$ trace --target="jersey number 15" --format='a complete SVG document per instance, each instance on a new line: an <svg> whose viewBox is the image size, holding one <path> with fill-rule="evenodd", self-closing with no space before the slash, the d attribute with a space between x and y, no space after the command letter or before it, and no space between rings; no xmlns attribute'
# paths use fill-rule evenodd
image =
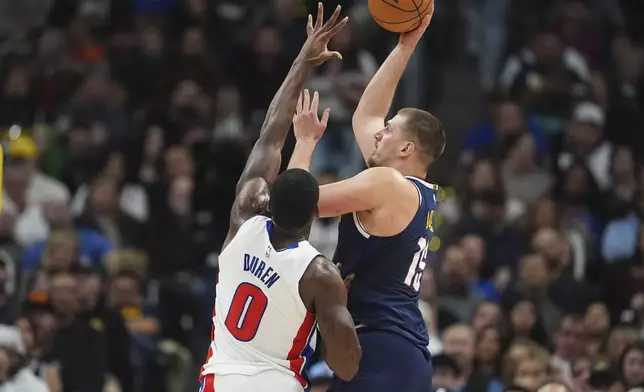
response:
<svg viewBox="0 0 644 392"><path fill-rule="evenodd" d="M420 284L424 270L426 266L427 262L427 257L429 242L426 237L420 237L418 241L419 250L415 253L413 257L405 280L405 284L411 287L413 290L418 291L420 290Z"/></svg>

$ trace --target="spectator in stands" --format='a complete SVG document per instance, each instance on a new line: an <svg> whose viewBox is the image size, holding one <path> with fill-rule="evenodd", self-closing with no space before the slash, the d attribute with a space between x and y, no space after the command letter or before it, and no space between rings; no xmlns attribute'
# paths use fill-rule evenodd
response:
<svg viewBox="0 0 644 392"><path fill-rule="evenodd" d="M141 247L143 235L142 230L142 224L126 212L122 210L122 204L119 204L117 188L117 184L110 177L101 177L94 181L88 195L88 205L83 215L75 219L75 227L96 231L100 233L108 239L114 248L135 247Z"/></svg>
<svg viewBox="0 0 644 392"><path fill-rule="evenodd" d="M492 121L477 125L468 131L463 142L460 162L468 167L474 161L475 155L490 155L495 153L503 156L507 151L507 140L519 138L527 133L533 135L536 147L540 154L547 156L549 151L548 140L541 127L531 118L526 118L521 107L517 101L509 99L497 98L492 103Z"/></svg>
<svg viewBox="0 0 644 392"><path fill-rule="evenodd" d="M502 353L502 339L501 332L498 326L488 326L479 332L477 336L476 356L475 365L476 372L482 374L491 379L494 379L500 382L499 376L500 377Z"/></svg>
<svg viewBox="0 0 644 392"><path fill-rule="evenodd" d="M611 170L613 185L606 195L606 210L604 219L607 223L601 241L601 254L604 261L613 262L629 259L634 256L637 246L639 229L642 219L637 215L636 200L638 189L636 167L632 151L627 147L617 147L613 155Z"/></svg>
<svg viewBox="0 0 644 392"><path fill-rule="evenodd" d="M43 241L36 243L29 247L24 254L22 266L23 271L32 271L40 266L46 251L50 253L55 250L51 247L57 245L70 247L68 244L73 243L76 261L88 266L100 267L106 255L112 248L112 246L107 238L96 231L84 229L74 230L72 217L68 207L65 203L52 202L45 205L45 214L48 219L53 230L64 233L65 240L59 236L52 236L48 242ZM59 237L59 241L54 243L50 240L55 237Z"/></svg>
<svg viewBox="0 0 644 392"><path fill-rule="evenodd" d="M157 183L161 178L163 167L162 161L163 155L163 150L165 146L165 138L163 129L157 125L152 125L147 128L143 136L142 149L142 156L138 176L138 178L144 187L151 186Z"/></svg>
<svg viewBox="0 0 644 392"><path fill-rule="evenodd" d="M644 388L644 345L641 341L626 348L623 353L619 364L619 383L615 390L625 391L629 391L633 388Z"/></svg>
<svg viewBox="0 0 644 392"><path fill-rule="evenodd" d="M525 299L519 299L509 308L508 337L509 342L515 339L529 339L541 345L547 345L548 341L548 336L539 314L539 310L533 301Z"/></svg>
<svg viewBox="0 0 644 392"><path fill-rule="evenodd" d="M66 273L60 273L52 276L50 294L52 307L56 313L59 326L54 339L52 348L45 356L45 362L55 360L60 362L61 368L62 383L64 391L73 390L81 390L89 392L102 392L108 371L107 341L104 332L104 324L99 321L92 322L77 315L80 310L80 301L78 297L78 279L73 275Z"/></svg>
<svg viewBox="0 0 644 392"><path fill-rule="evenodd" d="M502 311L500 306L498 303L489 301L483 301L478 304L470 322L472 327L477 334L481 334L485 329L490 328L498 327L502 325Z"/></svg>
<svg viewBox="0 0 644 392"><path fill-rule="evenodd" d="M108 155L102 170L101 176L110 181L116 186L118 193L118 203L121 210L133 218L140 222L144 222L149 217L147 196L142 186L136 183L132 183L128 177L128 169L125 156L119 152L113 152ZM91 183L80 186L76 192L72 201L72 211L75 216L80 216L85 212L91 188Z"/></svg>
<svg viewBox="0 0 644 392"><path fill-rule="evenodd" d="M140 278L134 273L123 271L112 278L109 289L108 298L109 308L121 315L125 321L125 326L132 339L133 347L136 351L139 362L139 371L143 374L139 376L145 384L151 381L147 378L158 376L151 373L155 366L154 360L157 349L158 338L161 332L161 326L156 314L156 309L146 306L143 300L141 292Z"/></svg>
<svg viewBox="0 0 644 392"><path fill-rule="evenodd" d="M545 331L534 331L538 335L532 336L532 330L527 331L530 335L522 337L538 340L541 344L547 336L543 336L544 332L550 335L554 332L558 325L561 315L560 311L549 296L548 288L551 280L551 275L545 258L539 255L532 254L522 257L519 267L518 278L512 286L505 292L503 302L508 309L515 307L517 303L523 300L533 301L527 307L534 306L536 311L535 318L535 323L530 328L534 327L538 319L544 324L536 328L545 328Z"/></svg>
<svg viewBox="0 0 644 392"><path fill-rule="evenodd" d="M577 163L586 165L590 172L592 181L602 191L607 190L610 185L610 167L613 150L612 144L604 139L605 114L599 106L590 102L583 102L575 107L570 122L565 131L564 149L557 158L557 168L564 173Z"/></svg>
<svg viewBox="0 0 644 392"><path fill-rule="evenodd" d="M599 355L603 345L607 339L610 331L610 315L605 304L601 302L594 302L587 308L584 319L584 328L586 339L586 354L591 357L595 357Z"/></svg>
<svg viewBox="0 0 644 392"><path fill-rule="evenodd" d="M486 255L486 244L482 237L472 234L462 237L459 243L462 251L464 252L467 265L468 280L473 285L475 292L479 294L483 299L491 301L498 301L509 282L510 276L510 272L506 269L502 269L497 272L492 280L486 280L481 278L481 273Z"/></svg>
<svg viewBox="0 0 644 392"><path fill-rule="evenodd" d="M465 380L463 379L463 375L459 365L456 359L445 354L441 354L432 357L433 375L431 392L444 390L451 391L457 391L462 390L465 386Z"/></svg>
<svg viewBox="0 0 644 392"><path fill-rule="evenodd" d="M506 63L500 77L500 88L518 99L524 107L536 116L540 116L539 121L549 134L559 133L563 128L565 119L575 100L586 96L590 90L591 75L587 64L583 57L575 49L566 46L555 32L547 28L543 28L534 34L529 43L518 53L510 57Z"/></svg>
<svg viewBox="0 0 644 392"><path fill-rule="evenodd" d="M487 258L481 272L482 277L492 276L502 268L516 269L521 252L522 234L514 224L506 219L507 208L508 204L503 189L485 189L472 195L468 203L469 210L465 216L454 226L452 235L458 238L468 234L477 234L487 241Z"/></svg>
<svg viewBox="0 0 644 392"><path fill-rule="evenodd" d="M43 205L48 202L59 201L65 204L69 199L69 191L58 181L39 172L37 168L37 152L35 142L29 136L21 136L9 143L8 152L8 158L4 173L3 202L3 210L16 215L15 238L20 244L27 245L46 238L48 229L42 210Z"/></svg>
<svg viewBox="0 0 644 392"><path fill-rule="evenodd" d="M476 292L472 282L468 279L469 275L464 253L459 246L453 245L445 249L441 265L440 278L438 281L438 288L439 302L444 308L453 309L460 322L466 322L474 312L478 304L483 298Z"/></svg>
<svg viewBox="0 0 644 392"><path fill-rule="evenodd" d="M122 392L134 391L134 371L131 359L132 354L129 334L126 328L123 317L120 313L108 308L105 302L103 282L103 277L96 272L86 269L81 269L76 275L79 281L79 289L81 302L80 306L82 315L89 319L91 323L104 325L107 345L108 367L110 373L117 379Z"/></svg>
<svg viewBox="0 0 644 392"><path fill-rule="evenodd" d="M521 339L517 339L509 345L504 355L502 363L501 376L503 383L507 386L513 383L517 365L522 359L529 357L539 350L540 346L531 340Z"/></svg>
<svg viewBox="0 0 644 392"><path fill-rule="evenodd" d="M563 316L559 328L555 334L554 339L554 347L553 351L552 364L555 370L559 372L566 377L572 377L572 368L574 361L583 356L585 349L584 322L581 316L574 314L568 314Z"/></svg>
<svg viewBox="0 0 644 392"><path fill-rule="evenodd" d="M553 179L551 174L542 166L537 153L534 137L530 135L524 135L509 142L507 155L503 165L503 178L509 198L518 200L526 205L530 205L550 191L553 184Z"/></svg>
<svg viewBox="0 0 644 392"><path fill-rule="evenodd" d="M592 299L592 289L579 277L583 277L585 258L580 263L573 257L578 252L573 253L569 240L564 234L556 230L545 228L535 233L532 240L532 249L546 260L548 267L550 279L548 290L548 296L552 302L564 312L583 313Z"/></svg>
<svg viewBox="0 0 644 392"><path fill-rule="evenodd" d="M484 375L476 372L475 365L476 337L473 330L468 325L462 324L457 324L449 327L443 332L444 353L450 357L454 358L460 367L463 380L465 380L465 390L475 392L489 392L502 391L502 384L490 380Z"/></svg>
<svg viewBox="0 0 644 392"><path fill-rule="evenodd" d="M34 120L36 111L34 98L31 92L31 82L29 78L27 69L23 66L16 64L10 70L4 82L2 92L0 96L0 126L5 127L10 127L15 125L19 127L27 126L32 124Z"/></svg>
<svg viewBox="0 0 644 392"><path fill-rule="evenodd" d="M434 272L431 267L427 267L421 280L420 297L419 306L425 320L430 323L430 328L439 333L452 324L458 323L458 319L452 310L441 305L438 297ZM436 341L441 340L437 337ZM432 344L431 339L429 344Z"/></svg>
<svg viewBox="0 0 644 392"><path fill-rule="evenodd" d="M638 338L638 330L632 326L621 324L617 324L611 331L607 339L604 349L604 354L614 368L616 369L619 365L622 354L625 352L626 348L636 342Z"/></svg>
<svg viewBox="0 0 644 392"><path fill-rule="evenodd" d="M540 386L546 381L550 373L549 364L549 358L547 352L542 349L535 349L530 351L517 362L512 379L513 380L512 385L516 387L522 388L527 391L537 391Z"/></svg>
<svg viewBox="0 0 644 392"><path fill-rule="evenodd" d="M624 46L614 45L617 50L613 50L613 55L616 71L607 75L606 100L606 138L614 143L631 146L640 157L643 150L644 140L639 132L631 132L632 129L640 129L644 123L644 115L642 111L642 104L644 97L644 74L641 69L644 62L644 50L640 45L622 36L622 41L626 41Z"/></svg>

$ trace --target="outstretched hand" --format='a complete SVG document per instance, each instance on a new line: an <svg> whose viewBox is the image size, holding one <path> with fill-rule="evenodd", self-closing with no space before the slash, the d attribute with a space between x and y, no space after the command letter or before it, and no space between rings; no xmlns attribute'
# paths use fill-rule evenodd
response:
<svg viewBox="0 0 644 392"><path fill-rule="evenodd" d="M347 293L350 289L352 280L354 279L355 275L355 273L351 273L345 278L344 279L344 284L347 291ZM340 272L341 274L341 267L342 269L341 263L337 263L336 266Z"/></svg>
<svg viewBox="0 0 644 392"><path fill-rule="evenodd" d="M430 23L434 12L434 1L432 1L428 14L424 16L419 27L411 31L404 33L400 34L399 44L413 48L416 47Z"/></svg>
<svg viewBox="0 0 644 392"><path fill-rule="evenodd" d="M314 25L312 15L308 15L307 32L308 37L305 44L306 56L306 60L317 66L328 60L335 59L342 60L342 55L336 51L329 51L328 46L329 40L341 30L347 24L348 16L338 22L341 9L339 5L329 20L323 24L324 12L322 3L319 1L317 16Z"/></svg>
<svg viewBox="0 0 644 392"><path fill-rule="evenodd" d="M318 116L319 96L318 91L314 92L312 101L308 88L300 94L296 108L296 112L293 118L294 133L297 141L302 141L306 140L316 142L321 138L327 126L331 109L325 109L320 120Z"/></svg>

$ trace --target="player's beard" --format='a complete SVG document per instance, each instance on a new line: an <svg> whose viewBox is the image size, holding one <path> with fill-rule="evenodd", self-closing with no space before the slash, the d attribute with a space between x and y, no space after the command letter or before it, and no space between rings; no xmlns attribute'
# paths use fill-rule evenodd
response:
<svg viewBox="0 0 644 392"><path fill-rule="evenodd" d="M375 153L368 158L366 163L368 168L378 167L381 166L377 161L375 157Z"/></svg>

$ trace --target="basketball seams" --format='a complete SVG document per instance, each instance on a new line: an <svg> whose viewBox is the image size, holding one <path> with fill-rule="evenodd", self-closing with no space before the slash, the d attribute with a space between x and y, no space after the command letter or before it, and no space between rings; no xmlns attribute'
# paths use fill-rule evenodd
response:
<svg viewBox="0 0 644 392"><path fill-rule="evenodd" d="M396 25L408 23L415 19L419 19L405 31L410 31L418 27L422 24L422 17L428 10L431 6L434 0L427 0L421 1L420 6L417 4L416 0L411 0L415 7L414 11L399 10L406 12L415 12L418 14L413 17L405 20L392 22L383 20L377 17L372 13L372 17L380 24L389 25ZM427 6L421 11L420 8L426 1ZM384 0L381 0L381 2L392 6L396 8L394 5L390 4Z"/></svg>
<svg viewBox="0 0 644 392"><path fill-rule="evenodd" d="M391 3L386 0L381 0L381 2L393 8L402 12L411 13L416 12L418 9L415 3L416 2L411 1L414 3L415 8L413 9L409 9L409 10L401 8L400 6Z"/></svg>
<svg viewBox="0 0 644 392"><path fill-rule="evenodd" d="M400 21L392 22L382 20L374 16L373 15L373 19L379 22L390 25L394 25L408 23L419 17L416 16L412 17L412 18Z"/></svg>
<svg viewBox="0 0 644 392"><path fill-rule="evenodd" d="M415 7L419 19L422 19L422 15L419 9L419 6L416 4L416 0L411 0ZM428 3L429 4L434 0L429 0ZM422 3L421 4L422 6Z"/></svg>
<svg viewBox="0 0 644 392"><path fill-rule="evenodd" d="M416 4L416 0L411 0L415 7L418 15L418 25L419 27L421 23L422 25L422 13L420 12L418 4ZM409 32L417 27L413 27L408 30ZM434 0L428 0L428 4L432 4L430 3ZM422 3L421 4L422 6Z"/></svg>

